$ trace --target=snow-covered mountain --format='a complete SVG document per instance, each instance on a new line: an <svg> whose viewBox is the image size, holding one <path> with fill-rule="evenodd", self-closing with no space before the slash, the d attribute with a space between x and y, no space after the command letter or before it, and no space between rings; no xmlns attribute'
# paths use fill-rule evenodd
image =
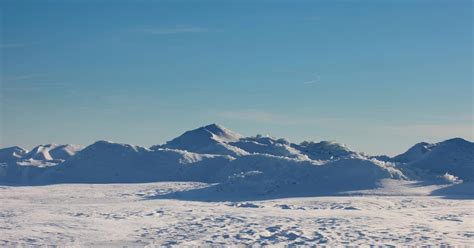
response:
<svg viewBox="0 0 474 248"><path fill-rule="evenodd" d="M242 156L233 161L220 172L223 176L221 185L217 186L217 191L224 194L232 194L232 192L239 192L239 196L256 194L262 196L302 196L314 194L321 194L352 190L375 188L382 179L406 179L405 175L390 163L387 163L358 156L347 157L342 159L327 161L304 160L264 154L254 154L247 156Z"/></svg>
<svg viewBox="0 0 474 248"><path fill-rule="evenodd" d="M292 147L291 143L285 139L282 138L278 139L267 136L257 135L258 136L242 138L237 141L229 143L232 145L239 148L251 154L266 154L285 157L293 158L308 159L308 157L303 154L298 150Z"/></svg>
<svg viewBox="0 0 474 248"><path fill-rule="evenodd" d="M40 177L52 168L62 163L69 158L73 157L76 153L82 149L82 146L78 145L74 145L66 144L68 145L47 144L45 145L40 145L34 148L29 152L19 147L13 147L2 149L0 149L0 182L3 182L17 184L30 184L37 181Z"/></svg>
<svg viewBox="0 0 474 248"><path fill-rule="evenodd" d="M430 152L435 145L436 144L432 144L425 142L421 142L417 144L416 144L410 148L404 153L398 155L392 158L391 160L395 162L399 162L406 163L414 161L421 158L425 155Z"/></svg>
<svg viewBox="0 0 474 248"><path fill-rule="evenodd" d="M411 148L405 153L392 158L384 156L373 157L350 150L347 146L332 141L292 143L285 139L259 135L251 137L245 137L216 124L210 124L187 132L163 145L157 145L150 148L104 141L99 141L84 148L76 145L45 145L37 146L29 152L18 147L0 149L0 183L19 184L84 183L111 183L169 181L196 181L214 183L220 183L222 192L247 188L269 193L276 191L301 192L305 191L316 192L336 190L350 190L376 187L381 179L410 179L411 170L423 170L435 175L451 174L466 180L473 180L472 174L474 157L473 143L460 139L454 139L434 144L420 143Z"/></svg>
<svg viewBox="0 0 474 248"><path fill-rule="evenodd" d="M147 149L143 147L106 141L98 141L79 152L74 156L57 166L40 177L36 183L58 182L86 182L90 183L137 182L170 181L189 181L194 180L215 182L214 175L210 172L216 170L218 166L225 164L233 158L229 156L191 153L186 151L164 148ZM201 168L202 172L198 168Z"/></svg>
<svg viewBox="0 0 474 248"><path fill-rule="evenodd" d="M419 143L410 148L407 152L394 157L391 161L404 163L409 167L418 168L435 174L442 175L448 173L464 180L470 181L474 181L474 143L465 140L460 138L454 138L439 143L431 144L425 142Z"/></svg>
<svg viewBox="0 0 474 248"><path fill-rule="evenodd" d="M316 142L310 142L306 141L297 145L293 144L292 146L300 151L311 159L316 160L329 160L337 158L341 158L356 154L356 152L350 150L346 145L338 143L334 141L323 141L315 143Z"/></svg>
<svg viewBox="0 0 474 248"><path fill-rule="evenodd" d="M84 147L78 145L74 145L68 144L64 145L52 144L41 145L37 146L20 158L26 160L38 160L43 161L43 160L47 161L56 160L65 160L75 155L79 151Z"/></svg>
<svg viewBox="0 0 474 248"><path fill-rule="evenodd" d="M300 144L294 144L283 138L275 138L268 136L259 135L252 137L244 137L241 135L217 124L213 124L202 127L187 132L163 145L159 145L151 147L152 150L158 148L166 148L183 150L203 154L215 154L237 156L243 156L251 154L266 154L293 158L319 160L328 160L356 154L346 146L332 141L323 141L318 143L312 142L304 142Z"/></svg>
<svg viewBox="0 0 474 248"><path fill-rule="evenodd" d="M164 148L184 150L191 152L207 154L214 154L238 156L247 155L248 153L237 147L228 144L228 143L237 141L243 136L216 124L212 124L189 131L188 131L163 145L152 146L151 149Z"/></svg>
<svg viewBox="0 0 474 248"><path fill-rule="evenodd" d="M28 151L20 147L16 146L12 147L10 147L2 149L0 149L0 162L10 162L15 161L21 158L26 155Z"/></svg>

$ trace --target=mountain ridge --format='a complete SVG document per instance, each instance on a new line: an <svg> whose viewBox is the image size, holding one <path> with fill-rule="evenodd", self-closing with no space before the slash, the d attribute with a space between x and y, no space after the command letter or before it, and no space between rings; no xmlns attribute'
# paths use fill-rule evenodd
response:
<svg viewBox="0 0 474 248"><path fill-rule="evenodd" d="M292 143L286 139L259 135L246 137L217 124L212 124L188 131L162 145L156 145L149 148L100 140L86 147L79 146L50 144L37 146L29 152L19 147L0 149L0 183L27 184L76 183L94 183L175 181L179 180L229 184L235 183L235 175L250 175L237 182L248 185L269 184L273 187L292 187L290 182L303 183L312 188L345 188L376 187L378 181L387 178L402 180L409 180L411 175L417 175L441 178L448 174L466 181L474 181L474 143L459 138L455 138L433 144L423 142L416 144L404 153L393 157L381 156L376 157L353 151L346 145L331 141ZM356 181L355 185L346 185L346 180Z"/></svg>

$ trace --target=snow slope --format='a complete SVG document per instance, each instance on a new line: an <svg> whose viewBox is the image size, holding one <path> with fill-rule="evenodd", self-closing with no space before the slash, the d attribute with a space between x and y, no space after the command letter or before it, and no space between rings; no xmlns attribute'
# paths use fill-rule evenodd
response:
<svg viewBox="0 0 474 248"><path fill-rule="evenodd" d="M235 142L231 142L230 144L243 150L251 154L257 153L258 154L266 154L291 158L308 159L308 157L303 154L298 150L292 147L290 142L284 139L277 139L267 136L258 135L254 137L250 137L242 138Z"/></svg>
<svg viewBox="0 0 474 248"><path fill-rule="evenodd" d="M257 194L266 197L275 197L279 194L295 195L313 195L325 192L335 192L345 190L368 189L377 187L377 181L387 178L405 179L404 174L388 163L372 160L359 156L354 156L328 161L317 161L311 160L306 157L302 159L256 153L249 155L234 157L226 155L216 155L192 153L187 151L162 148L149 149L142 147L103 141L99 141L83 150L63 163L49 170L30 183L35 184L64 183L127 183L165 181L194 181L220 183L218 190L225 194L238 191L241 196L246 194L250 196Z"/></svg>
<svg viewBox="0 0 474 248"><path fill-rule="evenodd" d="M424 142L423 142L416 144L412 147L408 149L405 153L398 155L392 158L391 161L398 162L406 163L411 162L417 160L421 158L431 151L431 150L437 145Z"/></svg>
<svg viewBox="0 0 474 248"><path fill-rule="evenodd" d="M174 246L178 247L201 246L207 247L250 246L304 246L320 246L337 247L342 246L427 247L472 247L474 234L472 199L459 200L428 196L434 188L415 186L408 184L400 185L398 180L394 180L381 194L376 191L344 196L292 198L236 202L232 201L193 201L159 198L164 194L175 194L208 186L207 184L178 182L170 183L128 184L64 184L39 187L0 187L0 247L43 247L53 245L63 247L160 247Z"/></svg>
<svg viewBox="0 0 474 248"><path fill-rule="evenodd" d="M212 124L194 130L188 131L163 145L158 145L150 148L153 149L161 148L178 149L197 153L226 155L239 156L246 155L248 153L236 147L230 145L227 143L237 141L242 137L241 135L216 124Z"/></svg>
<svg viewBox="0 0 474 248"><path fill-rule="evenodd" d="M34 148L28 153L21 157L22 160L37 160L42 161L61 160L65 160L75 155L79 151L84 147L77 145L72 145L68 144L64 145L50 144L46 144L44 145L40 145Z"/></svg>
<svg viewBox="0 0 474 248"><path fill-rule="evenodd" d="M67 145L48 144L44 145L40 145L36 147L29 152L19 147L13 147L0 150L0 183L29 185L43 177L41 176L55 166L63 162L67 159L73 156L82 149L82 146L76 145Z"/></svg>
<svg viewBox="0 0 474 248"><path fill-rule="evenodd" d="M356 154L356 152L351 151L346 145L340 144L334 141L310 142L306 141L299 144L293 144L292 146L297 149L310 158L314 160L328 160L345 157Z"/></svg>
<svg viewBox="0 0 474 248"><path fill-rule="evenodd" d="M232 157L220 155L216 155L198 154L185 151L163 148L156 148L152 150L143 147L116 143L105 141L98 141L84 149L80 152L63 163L57 166L43 175L39 180L34 182L39 184L50 183L65 183L69 182L92 183L107 183L120 182L124 183L139 182L168 181L175 181L179 180L188 181L192 180L203 181L215 180L213 172L217 170L220 165L225 164L232 159Z"/></svg>
<svg viewBox="0 0 474 248"><path fill-rule="evenodd" d="M0 162L10 162L15 161L26 155L28 151L20 147L16 146L12 147L10 147L2 149L0 149Z"/></svg>
<svg viewBox="0 0 474 248"><path fill-rule="evenodd" d="M474 181L474 143L465 140L460 138L455 138L434 144L422 143L417 144L404 153L393 158L392 161L405 163L407 167L416 168L438 175L443 175L446 173L453 175L467 181Z"/></svg>
<svg viewBox="0 0 474 248"><path fill-rule="evenodd" d="M230 200L271 199L285 197L330 195L348 191L378 188L381 181L387 179L405 180L406 176L391 164L359 157L353 157L327 162L294 159L264 154L255 154L237 158L224 167L219 172L221 180L219 184L203 189L199 189L179 194L187 199L202 200L208 200L210 196L216 197L212 200Z"/></svg>

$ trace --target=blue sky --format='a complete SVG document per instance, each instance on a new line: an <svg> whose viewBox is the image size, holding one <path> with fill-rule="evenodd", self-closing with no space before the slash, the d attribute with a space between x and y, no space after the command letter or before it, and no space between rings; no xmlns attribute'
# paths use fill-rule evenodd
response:
<svg viewBox="0 0 474 248"><path fill-rule="evenodd" d="M434 142L453 137L473 140L472 15L472 1L260 1L256 3L245 1L72 1L1 1L1 54L1 120L0 147L19 145L29 148L40 143L69 143L88 144L100 139L148 146L165 142L187 130L211 123L219 123L244 135L269 134L296 142L304 140L337 140L356 150L374 154L397 154L419 141Z"/></svg>

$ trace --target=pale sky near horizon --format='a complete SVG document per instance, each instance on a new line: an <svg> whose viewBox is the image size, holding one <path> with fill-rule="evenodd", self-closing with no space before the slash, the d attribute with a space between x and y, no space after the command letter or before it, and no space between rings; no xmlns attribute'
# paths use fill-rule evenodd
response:
<svg viewBox="0 0 474 248"><path fill-rule="evenodd" d="M473 141L473 38L472 1L257 1L130 1L54 0L20 1L2 0L0 4L0 147L19 145L27 148L46 143L71 143L87 145L97 140L109 140L146 146L163 143L185 131L215 122L244 135L268 134L295 142L306 140L334 140L349 145L352 149L372 154L399 154L419 141L436 142L456 136Z"/></svg>

